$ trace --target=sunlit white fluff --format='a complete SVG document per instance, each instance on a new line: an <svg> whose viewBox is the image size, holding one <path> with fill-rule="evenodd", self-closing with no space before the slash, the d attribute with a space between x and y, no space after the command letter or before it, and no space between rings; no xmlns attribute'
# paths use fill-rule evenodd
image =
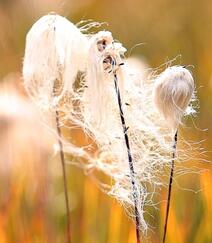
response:
<svg viewBox="0 0 212 243"><path fill-rule="evenodd" d="M142 75L144 71L138 72L126 65L119 65L125 63L123 55L126 50L121 44L114 41L111 33L106 31L100 32L92 36L85 44L87 54L73 58L73 64L66 51L65 45L71 42L64 42L63 35L68 36L64 33L58 36L58 52L53 52L55 45L55 36L50 30L51 36L46 35L45 40L49 43L49 48L45 49L43 43L40 49L44 49L43 57L49 56L50 62L46 62L47 69L43 69L42 62L35 65L32 62L33 58L38 58L31 45L27 44L26 55L24 63L24 74L26 86L36 98L43 98L48 97L47 103L51 100L55 77L63 81L59 85L63 84L62 92L70 91L75 78L77 71L84 68L84 60L86 64L84 77L78 91L72 94L71 99L74 103L74 109L70 110L69 105L63 109L64 117L71 123L70 127L70 135L72 126L80 127L86 134L90 136L97 147L95 154L77 146L70 142L64 141L64 150L71 154L86 159L82 163L78 164L88 170L95 170L103 172L112 179L110 184L104 187L104 191L118 200L126 209L130 216L135 217L134 212L134 202L127 154L120 117L116 94L114 84L114 77L113 72L116 72L118 79L118 84L121 91L122 103L126 121L128 127L128 132L135 171L135 178L137 186L137 191L139 195L139 215L141 219L141 230L146 231L148 227L145 217L146 213L145 205L153 205L153 197L156 190L164 184L160 176L164 174L164 167L169 166L172 149L172 127L168 127L164 119L156 109L153 97L153 92L155 85L155 81L150 79L146 82L146 75ZM75 50L76 56L79 49L76 42ZM166 75L173 78L172 71ZM111 65L111 59L115 61L115 65ZM57 65L59 62L68 65ZM45 74L41 76L38 70ZM50 75L51 79L49 79L49 72L55 75ZM28 71L27 65L31 71ZM26 61L30 58L30 62Z"/></svg>
<svg viewBox="0 0 212 243"><path fill-rule="evenodd" d="M84 111L89 113L85 113L84 116L85 122L87 121L103 128L104 130L105 122L105 116L108 116L107 112L111 103L110 98L113 92L111 94L111 83L113 84L113 76L110 72L110 65L106 61L103 65L104 59L108 57L108 53L117 55L118 52L118 56L123 53L127 50L117 43L114 43L111 33L107 31L101 31L94 35L89 41L89 48L87 61L87 65L84 95L83 96L83 102L86 107ZM112 87L113 91L115 87ZM123 86L123 84L120 85Z"/></svg>
<svg viewBox="0 0 212 243"><path fill-rule="evenodd" d="M194 81L192 76L190 72L186 68L179 66L168 67L162 74L161 73L155 81L154 92L154 98L155 104L159 111L164 117L167 121L167 125L168 125L175 130L181 121L182 116L183 116L188 105L191 100L194 89Z"/></svg>
<svg viewBox="0 0 212 243"><path fill-rule="evenodd" d="M32 27L28 33L26 39L26 46L23 67L23 75L25 87L34 100L44 107L52 105L53 99L55 95L62 97L67 91L70 93L78 71L84 71L86 62L87 44L86 37L81 33L77 27L65 18L55 14L49 14L39 19ZM56 91L53 89L60 86Z"/></svg>
<svg viewBox="0 0 212 243"><path fill-rule="evenodd" d="M107 193L117 199L126 209L131 216L135 216L133 211L134 203L127 153L121 124L116 92L115 92L113 71L117 72L118 84L122 91L122 103L127 126L129 127L128 132L135 171L135 178L137 186L137 191L139 195L139 214L141 221L141 230L146 231L148 225L145 219L145 205L153 205L152 197L156 189L163 184L159 176L163 174L163 168L169 164L172 146L171 141L172 136L171 129L167 128L161 115L156 111L152 95L154 85L154 81L143 82L142 75L130 75L132 69L128 70L127 66L118 65L124 63L120 50L121 45L114 45L112 38L104 48L98 46L101 40L105 38L104 34L111 38L111 34L107 32L102 33L100 32L91 39L89 45L90 45L87 68L87 75L82 86L81 109L83 120L83 128L92 138L98 147L95 157L92 161L88 161L91 167L108 175L112 178L112 185L107 188ZM109 57L115 60L116 65L112 66Z"/></svg>

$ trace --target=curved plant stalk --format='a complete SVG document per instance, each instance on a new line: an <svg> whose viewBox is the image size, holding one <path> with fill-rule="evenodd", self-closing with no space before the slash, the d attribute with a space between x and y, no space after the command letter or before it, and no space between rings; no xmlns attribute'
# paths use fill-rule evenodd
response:
<svg viewBox="0 0 212 243"><path fill-rule="evenodd" d="M65 165L64 153L63 149L63 145L61 141L61 131L59 121L59 113L57 109L56 112L56 125L58 137L58 141L60 154L61 166L62 164L63 181L65 197L66 214L67 222L67 243L71 243L71 228L70 215L69 200L68 196L67 179Z"/></svg>
<svg viewBox="0 0 212 243"><path fill-rule="evenodd" d="M139 196L137 192L136 184L134 167L132 157L130 148L129 139L127 132L128 128L126 126L124 114L122 106L122 104L119 87L118 86L118 81L116 73L114 73L114 80L115 88L117 96L119 108L121 122L122 124L125 141L126 146L128 155L128 159L130 171L132 187L133 192L134 204L134 208L136 220L136 235L137 243L140 243L140 226L141 226L139 213L138 208L138 204Z"/></svg>
<svg viewBox="0 0 212 243"><path fill-rule="evenodd" d="M66 241L67 243L71 243L71 226L70 215L69 200L68 196L67 179L65 164L65 159L63 145L62 140L61 142L62 136L60 124L60 115L58 109L58 107L56 107L55 112L55 116L56 128L57 132L59 149L61 165L62 167L62 173L64 190L65 198L66 216L67 226L66 224L67 229L66 236ZM58 97L61 91L61 83L57 78L54 83L53 91L53 95L54 97Z"/></svg>
<svg viewBox="0 0 212 243"><path fill-rule="evenodd" d="M174 171L175 161L176 155L177 139L178 131L176 131L174 138L173 152L172 157L171 168L169 180L169 185L168 190L167 201L166 212L165 219L164 230L163 239L163 243L165 243L166 237L167 228L168 222L169 213L170 203L171 198L172 186Z"/></svg>

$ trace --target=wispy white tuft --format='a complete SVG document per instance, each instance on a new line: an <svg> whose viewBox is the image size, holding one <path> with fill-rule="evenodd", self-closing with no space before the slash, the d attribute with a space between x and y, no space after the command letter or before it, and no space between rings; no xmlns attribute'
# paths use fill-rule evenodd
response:
<svg viewBox="0 0 212 243"><path fill-rule="evenodd" d="M39 19L32 27L28 33L26 39L26 46L23 67L24 84L30 96L43 108L52 105L60 99L55 99L56 95L61 98L67 92L71 93L73 84L77 75L78 71L84 71L86 63L87 49L87 38L81 33L77 27L65 18L55 14L49 14Z"/></svg>
<svg viewBox="0 0 212 243"><path fill-rule="evenodd" d="M190 72L186 68L179 66L168 67L161 75L160 73L159 77L155 80L154 94L154 98L155 104L158 109L167 121L167 125L168 125L175 130L181 121L181 120L192 97L194 90L194 81L192 76Z"/></svg>
<svg viewBox="0 0 212 243"><path fill-rule="evenodd" d="M115 60L121 63L122 61L119 56L127 50L121 46L123 45L114 42L111 33L107 31L101 31L90 39L89 44L88 59L87 66L87 70L85 84L84 88L83 103L85 107L84 112L84 117L85 123L91 123L97 127L105 128L103 127L111 124L105 124L105 119L108 115L107 113L108 109L114 109L110 107L111 103L111 93L111 82L113 86L113 74L109 72L111 71L110 56L108 55L114 55ZM113 91L115 87L112 87ZM116 58L119 57L119 59Z"/></svg>

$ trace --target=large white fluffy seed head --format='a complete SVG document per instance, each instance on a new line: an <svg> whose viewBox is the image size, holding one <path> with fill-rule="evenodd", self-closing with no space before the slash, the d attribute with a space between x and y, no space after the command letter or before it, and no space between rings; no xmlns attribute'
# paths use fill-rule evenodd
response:
<svg viewBox="0 0 212 243"><path fill-rule="evenodd" d="M181 66L174 66L168 68L156 79L154 89L154 100L155 104L159 111L163 116L166 120L168 125L173 129L176 130L178 126L181 122L182 117L191 100L194 89L194 81L192 76L190 72L185 68Z"/></svg>
<svg viewBox="0 0 212 243"><path fill-rule="evenodd" d="M67 91L72 92L72 86L75 80L78 70L83 71L86 63L87 49L87 39L80 31L77 27L65 18L55 14L49 14L39 19L32 27L28 33L26 39L26 46L23 67L23 75L25 86L29 94L38 102L48 106L51 102L55 95L53 91L56 82L61 86L57 93L61 98Z"/></svg>

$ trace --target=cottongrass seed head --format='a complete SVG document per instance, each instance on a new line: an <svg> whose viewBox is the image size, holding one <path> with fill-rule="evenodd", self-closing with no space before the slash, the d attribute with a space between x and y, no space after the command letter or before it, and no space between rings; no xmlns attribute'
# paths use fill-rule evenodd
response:
<svg viewBox="0 0 212 243"><path fill-rule="evenodd" d="M39 19L31 28L26 37L26 45L23 66L23 75L25 87L28 93L39 106L43 108L48 108L55 104L67 93L72 93L72 87L78 71L84 71L86 63L87 49L87 40L77 27L65 18L55 14L49 14ZM54 99L56 95L58 99Z"/></svg>
<svg viewBox="0 0 212 243"><path fill-rule="evenodd" d="M181 120L190 101L194 92L194 81L190 71L185 68L181 66L173 66L168 68L161 74L159 76L155 81L154 94L154 98L155 104L159 111L167 121L167 124L170 125L173 130L176 130L178 126L181 122Z"/></svg>

